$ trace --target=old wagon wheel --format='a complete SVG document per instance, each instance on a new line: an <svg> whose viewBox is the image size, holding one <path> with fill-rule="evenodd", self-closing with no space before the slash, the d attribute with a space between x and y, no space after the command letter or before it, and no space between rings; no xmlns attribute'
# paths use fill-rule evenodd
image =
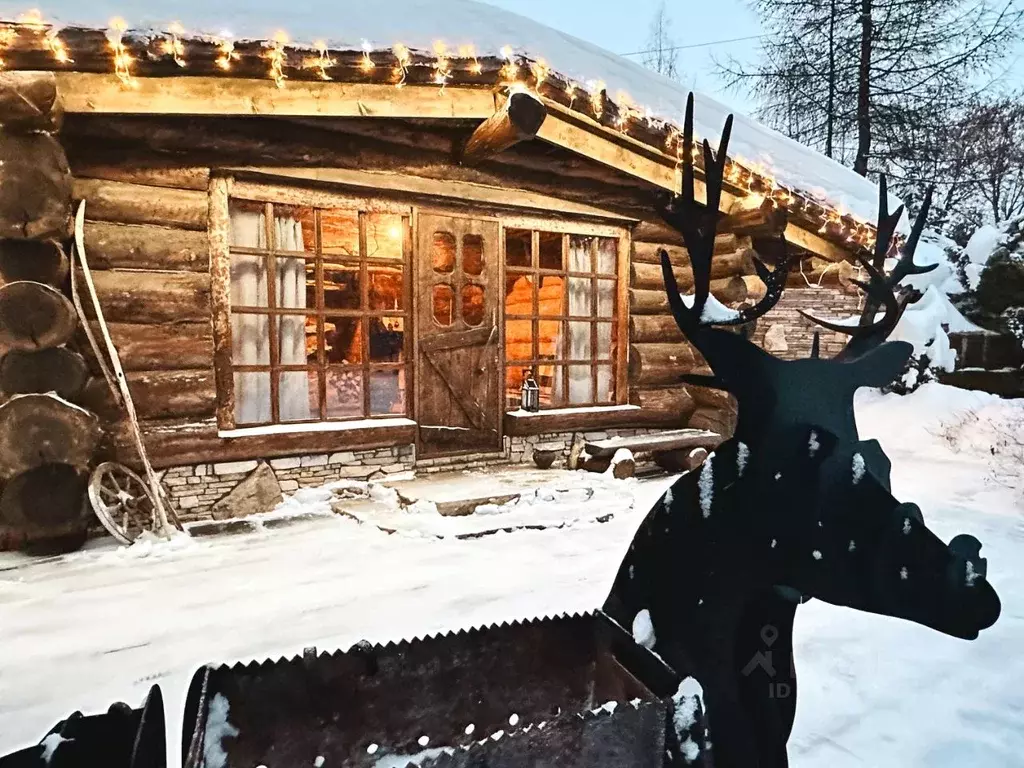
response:
<svg viewBox="0 0 1024 768"><path fill-rule="evenodd" d="M115 462L107 462L99 465L92 472L88 487L88 496L93 510L106 530L121 543L130 544L145 531L151 531L156 527L155 502L151 491L144 480L130 469Z"/></svg>

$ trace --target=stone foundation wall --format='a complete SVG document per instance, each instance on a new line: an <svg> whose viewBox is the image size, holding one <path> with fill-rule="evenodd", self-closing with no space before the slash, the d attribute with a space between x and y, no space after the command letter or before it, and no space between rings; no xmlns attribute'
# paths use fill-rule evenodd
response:
<svg viewBox="0 0 1024 768"><path fill-rule="evenodd" d="M608 429L581 433L556 433L522 437L504 437L504 451L487 454L463 455L416 460L414 445L408 445L358 452L342 452L271 459L267 461L276 476L283 493L287 495L301 488L316 487L344 479L379 480L398 473L413 470L420 475L476 469L512 463L532 463L534 450L553 450L559 454L552 466L566 468L574 439L599 440L619 436L631 436L660 431L655 429ZM175 467L164 471L162 481L181 520L185 523L211 519L213 506L253 472L261 462L254 460Z"/></svg>
<svg viewBox="0 0 1024 768"><path fill-rule="evenodd" d="M862 298L859 292L849 293L842 289L829 286L801 288L787 288L776 306L763 317L759 319L753 341L778 357L786 359L807 358L810 354L814 332L820 330L820 356L832 357L840 352L848 340L848 336L830 331L815 325L801 316L798 310L803 310L822 318L839 319L859 314L862 307Z"/></svg>

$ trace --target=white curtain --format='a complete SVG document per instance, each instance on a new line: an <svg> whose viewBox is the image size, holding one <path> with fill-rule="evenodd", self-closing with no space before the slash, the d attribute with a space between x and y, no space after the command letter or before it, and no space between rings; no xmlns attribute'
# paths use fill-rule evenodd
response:
<svg viewBox="0 0 1024 768"><path fill-rule="evenodd" d="M568 315L573 316L590 316L592 312L593 286L591 279L583 277L569 277L568 282ZM568 400L570 404L591 403L594 399L591 374L591 367L587 365L569 365L569 385ZM575 322L569 321L568 359L587 360L592 359L591 341L591 323ZM591 238L571 237L569 245L569 271L574 272L592 272L590 250Z"/></svg>
<svg viewBox="0 0 1024 768"><path fill-rule="evenodd" d="M232 313L232 362L237 365L270 365L269 322L266 315ZM237 424L265 423L271 420L270 372L236 372L234 376L235 392L235 420ZM264 256L231 255L231 303L233 307L243 306L268 307L268 288ZM305 308L306 300L304 259L275 257L276 267L276 299L278 307ZM281 421L310 419L306 372L284 372L279 385ZM267 249L265 214L251 211L231 210L232 246ZM297 315L279 317L280 364L305 364L305 317ZM294 219L274 217L279 249L302 251L304 246L300 223Z"/></svg>

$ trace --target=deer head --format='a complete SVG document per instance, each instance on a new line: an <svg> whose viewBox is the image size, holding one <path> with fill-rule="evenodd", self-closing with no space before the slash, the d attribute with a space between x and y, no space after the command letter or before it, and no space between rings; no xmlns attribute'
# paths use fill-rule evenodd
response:
<svg viewBox="0 0 1024 768"><path fill-rule="evenodd" d="M876 441L859 442L852 402L857 388L885 386L901 372L913 349L908 342L886 342L908 302L908 294L894 294L903 277L935 268L915 266L913 256L927 217L929 194L894 270L887 278L881 271L903 209L888 214L886 181L880 183L880 214L873 262L857 256L869 279L858 283L868 296L859 324L851 326L815 319L820 325L849 334L852 339L835 359L812 358L794 361L778 359L737 334L715 327L745 324L769 311L781 297L791 261L783 237L777 241L773 272L758 260L754 264L768 291L756 306L740 311L725 309L709 295L710 274L731 122L728 117L716 155L706 140L702 144L707 193L705 206L696 203L692 153L693 97L688 100L684 133L682 192L665 207L662 215L681 232L689 252L695 283L693 298L681 296L666 252L661 257L668 299L678 326L712 369L713 380L683 379L725 389L737 397L738 417L735 438L768 473L757 480L759 499L775 499L785 513L793 539L781 547L776 536L778 582L826 601L913 620L955 636L974 637L998 618L999 600L985 578L985 562L979 557L980 543L970 537L959 537L948 547L927 529L917 506L898 503L888 492L888 461ZM775 473L788 474L818 491L811 496L775 479ZM835 554L824 568L807 553L826 554L816 543ZM792 473L779 461L785 455L804 471ZM783 488L802 500L802 505L788 505ZM758 452L776 457L766 463L757 460ZM807 461L798 461L800 451L808 454Z"/></svg>

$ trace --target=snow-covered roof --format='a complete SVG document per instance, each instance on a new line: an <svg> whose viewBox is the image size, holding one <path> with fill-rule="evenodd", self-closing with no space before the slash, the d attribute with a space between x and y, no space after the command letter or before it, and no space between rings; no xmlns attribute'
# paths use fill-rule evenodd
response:
<svg viewBox="0 0 1024 768"><path fill-rule="evenodd" d="M389 0L385 3L342 3L335 0L312 0L285 6L271 0L182 0L172 5L136 0L51 0L41 8L46 22L107 28L112 17L123 18L130 29L166 30L179 21L189 35L226 35L235 40L269 40L282 30L295 42L325 41L331 49L358 49L368 40L372 50L389 50L398 42L413 50L431 51L438 40L453 50L471 44L479 56L498 55L508 46L517 54L544 60L553 71L589 89L603 82L611 99L627 93L631 103L652 116L681 126L688 89L621 56L517 14L472 0ZM835 210L872 224L876 220L878 191L876 185L834 161L745 116L735 115L730 155L741 164ZM711 97L695 93L695 127L698 134L716 141L730 109ZM0 12L6 18L15 18L19 9L0 2Z"/></svg>

